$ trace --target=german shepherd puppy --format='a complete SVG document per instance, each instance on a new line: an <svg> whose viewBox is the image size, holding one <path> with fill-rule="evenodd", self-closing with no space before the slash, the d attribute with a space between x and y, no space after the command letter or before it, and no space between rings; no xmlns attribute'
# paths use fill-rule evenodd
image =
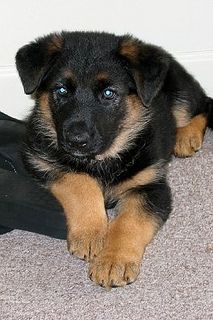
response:
<svg viewBox="0 0 213 320"><path fill-rule="evenodd" d="M171 210L171 195L166 176L168 164L173 153L181 157L191 156L201 148L206 126L213 128L213 100L206 95L198 83L171 55L159 47L145 43L129 35L117 36L113 34L93 32L61 32L42 37L21 48L16 55L16 64L26 94L31 94L36 103L27 121L27 131L24 144L23 157L26 167L56 198L63 207L67 223L67 236L69 252L89 262L89 275L92 281L105 287L123 286L133 282L137 278L145 248L153 238L159 228L167 219ZM110 223L107 218L106 208L116 205L117 215Z"/></svg>

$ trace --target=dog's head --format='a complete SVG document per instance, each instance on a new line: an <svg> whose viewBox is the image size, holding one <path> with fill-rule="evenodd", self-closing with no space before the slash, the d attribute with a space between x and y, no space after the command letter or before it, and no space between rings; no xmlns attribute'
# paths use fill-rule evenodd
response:
<svg viewBox="0 0 213 320"><path fill-rule="evenodd" d="M117 36L105 33L73 32L63 32L59 34L51 34L21 48L16 55L16 65L26 94L33 94L40 116L44 118L55 133L58 147L75 157L92 157L100 160L109 157L115 157L131 145L135 138L145 128L148 118L150 105L161 89L168 69L169 61L168 56L160 49L143 43L129 36Z"/></svg>

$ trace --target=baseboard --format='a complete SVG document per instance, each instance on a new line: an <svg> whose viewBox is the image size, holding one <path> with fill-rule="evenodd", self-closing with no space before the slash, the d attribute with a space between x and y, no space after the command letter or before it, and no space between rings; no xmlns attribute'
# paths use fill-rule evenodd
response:
<svg viewBox="0 0 213 320"><path fill-rule="evenodd" d="M22 119L27 115L33 105L33 101L25 95L19 78L16 69L14 65L9 65L7 66L0 66L0 102L1 100L0 110L12 116L17 118ZM207 93L208 95L213 96L213 78L212 74L213 66L213 50L207 51L184 52L174 53L174 55L178 61L182 63L186 68L200 83Z"/></svg>
<svg viewBox="0 0 213 320"><path fill-rule="evenodd" d="M10 65L8 66L0 66L0 88L1 86L0 95L0 111L1 111L11 116L19 119L23 119L27 114L33 105L33 101L29 97L25 95L18 75L15 66Z"/></svg>

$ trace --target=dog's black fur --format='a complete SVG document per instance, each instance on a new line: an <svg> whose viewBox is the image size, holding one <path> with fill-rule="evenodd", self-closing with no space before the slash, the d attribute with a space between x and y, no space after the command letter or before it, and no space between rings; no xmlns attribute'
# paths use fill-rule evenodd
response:
<svg viewBox="0 0 213 320"><path fill-rule="evenodd" d="M47 52L55 35L49 35L21 48L16 57L17 68L27 94L34 93L36 102L34 110L28 120L25 149L27 153L25 160L27 167L44 183L48 183L51 178L58 177L52 172L40 172L34 168L28 159L30 154L46 159L65 172L72 170L86 172L100 179L104 185L115 184L129 177L146 167L160 160L165 163L170 160L175 141L175 121L172 111L172 107L179 102L187 102L190 118L200 113L212 113L212 100L208 99L198 83L184 69L179 63L161 48L144 43L129 36L116 36L104 33L62 32L61 35L56 35L56 39L62 37L62 47L53 49L52 54ZM123 100L130 94L137 94L143 102L151 116L148 126L139 132L134 141L115 157L101 161L95 160L94 156L106 150L119 133L119 126L125 117L126 111ZM51 111L56 128L58 140L58 148L51 144L51 138L39 124L39 95L44 91L48 91ZM82 134L87 130L91 140L88 152L82 157L73 155L69 147L63 139L63 128L65 124L73 128L73 135ZM56 96L57 86L64 82L61 72L66 70L72 70L76 75L77 83L64 83L68 86L69 94L66 98ZM123 42L132 40L140 49L138 61L133 62L119 52ZM101 91L108 86L115 88L118 92L120 98L109 101L100 98ZM104 72L110 73L109 83L95 83L93 77L99 72ZM133 78L135 70L142 75L142 80ZM212 121L212 116L208 118Z"/></svg>
<svg viewBox="0 0 213 320"><path fill-rule="evenodd" d="M51 34L25 46L18 51L16 58L17 68L26 94L32 94L35 101L35 106L27 121L27 131L23 153L26 166L30 172L42 182L47 187L67 172L84 172L97 179L102 186L104 194L108 194L107 190L135 175L144 169L152 165L158 164L157 178L147 185L136 185L133 191L145 196L148 205L161 222L165 222L171 210L171 201L170 190L166 180L166 165L170 160L174 149L177 124L178 120L175 116L174 110L184 108L184 114L189 120L197 115L202 114L207 117L209 126L213 128L213 100L207 96L198 83L173 57L161 48L143 42L128 35L122 36L116 36L112 34L91 32L63 32L59 34ZM127 139L115 144L113 151L110 149L116 139L126 130L123 124L129 116L133 99L139 109L138 114L139 119L134 120ZM118 196L112 194L105 197L108 202L120 201ZM46 112L41 100L46 94ZM138 130L133 130L136 125ZM129 97L131 102L127 103Z"/></svg>

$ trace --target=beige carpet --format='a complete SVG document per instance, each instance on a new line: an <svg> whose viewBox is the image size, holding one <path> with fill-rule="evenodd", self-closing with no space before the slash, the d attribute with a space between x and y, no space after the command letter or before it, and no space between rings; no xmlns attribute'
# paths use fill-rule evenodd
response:
<svg viewBox="0 0 213 320"><path fill-rule="evenodd" d="M87 264L72 257L67 253L65 241L57 240L31 233L16 230L11 233L0 236L0 320L21 320L34 319L38 320L83 319L105 319L162 320L166 319L203 320L213 320L213 235L212 231L213 225L213 133L207 132L203 149L192 158L186 159L174 159L170 168L170 178L174 199L174 209L169 220L152 243L147 249L139 278L135 283L124 288L113 289L109 292L93 284L87 277Z"/></svg>

